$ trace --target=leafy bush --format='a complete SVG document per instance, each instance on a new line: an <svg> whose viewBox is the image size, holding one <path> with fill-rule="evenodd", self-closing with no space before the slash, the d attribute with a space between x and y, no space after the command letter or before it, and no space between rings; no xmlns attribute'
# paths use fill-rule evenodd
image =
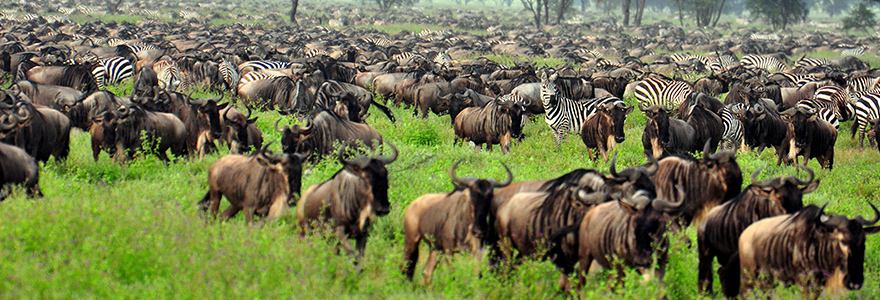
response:
<svg viewBox="0 0 880 300"><path fill-rule="evenodd" d="M873 27L876 23L875 13L869 9L865 2L861 2L848 12L847 16L842 19L843 30L858 29L867 32L869 28Z"/></svg>

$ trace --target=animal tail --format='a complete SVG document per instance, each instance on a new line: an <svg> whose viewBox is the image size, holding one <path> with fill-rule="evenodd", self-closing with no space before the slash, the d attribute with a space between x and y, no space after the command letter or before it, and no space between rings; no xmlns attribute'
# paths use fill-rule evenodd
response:
<svg viewBox="0 0 880 300"><path fill-rule="evenodd" d="M856 132L859 127L858 122L859 124L859 119L857 118L852 122L851 133L851 139L855 138Z"/></svg>
<svg viewBox="0 0 880 300"><path fill-rule="evenodd" d="M724 295L729 298L736 298L740 291L741 279L740 275L741 269L739 254L738 252L733 254L727 264L723 266L719 271L719 276L722 283L722 287Z"/></svg>
<svg viewBox="0 0 880 300"><path fill-rule="evenodd" d="M389 119L394 124L396 120L393 115L390 109L386 106L378 103L374 100L371 100L371 105L375 106L381 110Z"/></svg>
<svg viewBox="0 0 880 300"><path fill-rule="evenodd" d="M202 211L206 211L208 210L208 206L211 200L210 193L210 191L208 191L204 196L197 204Z"/></svg>

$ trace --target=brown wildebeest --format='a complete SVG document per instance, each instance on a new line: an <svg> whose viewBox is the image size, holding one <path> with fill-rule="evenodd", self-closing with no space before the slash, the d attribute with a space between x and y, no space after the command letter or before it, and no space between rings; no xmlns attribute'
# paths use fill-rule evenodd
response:
<svg viewBox="0 0 880 300"><path fill-rule="evenodd" d="M263 218L274 219L280 216L288 207L295 193L299 193L302 173L302 162L307 155L272 154L267 148L272 143L268 143L259 151L249 156L237 155L233 154L224 156L211 165L209 172L209 190L198 204L204 210L210 209L213 217L216 218L221 200L224 194L231 204L223 213L221 218L225 220L234 216L241 210L245 211L247 224L253 224L255 214Z"/></svg>
<svg viewBox="0 0 880 300"><path fill-rule="evenodd" d="M481 179L473 177L458 178L455 174L455 169L462 160L457 160L448 171L456 188L450 193L425 194L413 201L406 209L404 222L405 230L404 259L405 265L404 273L410 281L414 274L419 255L419 244L423 239L432 249L424 270L425 284L428 284L438 261L438 255L442 252L446 253L467 250L475 253L484 242L490 226L489 222L490 206L494 189L506 186L512 182L513 176L509 168L502 164L507 172L508 177L505 182L499 182L493 179Z"/></svg>
<svg viewBox="0 0 880 300"><path fill-rule="evenodd" d="M517 134L520 129L519 124L513 124L521 121L521 117L524 112L522 106L513 102L501 102L497 100L493 100L482 107L470 107L463 110L456 117L453 126L458 142L474 142L477 149L481 148L483 144L487 144L487 149L491 152L493 144L499 144L504 154L509 152L512 142L512 136Z"/></svg>
<svg viewBox="0 0 880 300"><path fill-rule="evenodd" d="M606 162L608 159L608 152L616 148L617 144L624 142L625 139L624 126L626 116L634 110L632 106L627 107L625 103L618 98L612 96L605 100L600 100L596 106L596 112L587 117L581 127L581 138L587 148L590 158L594 157L593 149L597 149Z"/></svg>
<svg viewBox="0 0 880 300"><path fill-rule="evenodd" d="M786 214L760 220L747 227L739 237L739 252L727 266L727 272L721 276L730 281L724 294L729 297L735 297L738 293L743 294L756 284L759 272L768 273L771 278L787 283L793 283L807 288L823 286L832 292L846 288L852 290L860 289L864 282L865 243L867 235L880 232L880 226L872 226L880 220L880 211L870 203L876 217L872 220L866 220L861 216L851 219L841 215L825 214L823 208L810 205L793 214ZM740 280L746 280L740 290ZM767 286L766 281L759 286ZM817 294L810 298L818 298Z"/></svg>
<svg viewBox="0 0 880 300"><path fill-rule="evenodd" d="M27 191L28 196L33 197L43 197L39 187L39 168L34 158L29 155L22 149L18 147L0 142L0 201L4 200L8 195L5 189L10 185L22 184ZM0 119L0 139L2 139L5 133L17 125L17 118L13 116L6 120Z"/></svg>
<svg viewBox="0 0 880 300"><path fill-rule="evenodd" d="M374 157L361 156L348 160L344 159L342 150L338 158L343 168L327 181L309 187L304 193L297 207L298 220L304 232L315 221L331 222L341 246L351 255L355 255L358 263L363 257L368 235L368 230L374 215L383 216L388 214L391 208L388 199L388 172L385 166L396 160L398 156L398 150L393 144L387 143L393 150L391 157L380 156ZM356 239L357 254L349 242L350 237Z"/></svg>

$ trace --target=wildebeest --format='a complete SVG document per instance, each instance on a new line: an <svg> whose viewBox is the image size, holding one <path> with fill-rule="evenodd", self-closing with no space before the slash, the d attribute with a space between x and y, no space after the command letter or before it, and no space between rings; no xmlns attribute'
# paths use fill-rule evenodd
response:
<svg viewBox="0 0 880 300"><path fill-rule="evenodd" d="M251 114L251 109L247 106L247 115L242 114L239 110L229 104L228 106L220 111L221 119L223 120L222 125L223 134L221 140L226 142L231 154L242 154L250 151L252 146L254 150L263 146L263 136L261 131L256 127L255 123L258 117L250 118Z"/></svg>
<svg viewBox="0 0 880 300"><path fill-rule="evenodd" d="M186 139L187 152L193 154L198 153L199 159L201 159L209 152L215 150L214 140L222 136L222 129L220 119L219 111L225 108L228 104L217 104L223 99L223 93L219 99L193 99L188 95L181 94L176 92L156 91L152 101L146 101L146 98L139 99L144 105L151 104L147 107L157 112L163 112L170 113L178 117L184 124L187 130Z"/></svg>
<svg viewBox="0 0 880 300"><path fill-rule="evenodd" d="M587 148L590 158L594 157L593 149L598 149L604 160L608 160L608 152L616 148L617 144L624 142L625 139L624 126L626 116L634 110L632 106L627 107L625 103L618 98L612 97L608 100L603 101L596 105L596 113L588 116L581 127L581 138Z"/></svg>
<svg viewBox="0 0 880 300"><path fill-rule="evenodd" d="M22 149L18 147L0 142L0 201L4 200L8 195L7 188L11 185L22 185L26 190L29 197L43 197L39 185L39 168L36 161ZM0 138L2 138L3 132L18 124L7 121L8 123L4 122L0 122Z"/></svg>
<svg viewBox="0 0 880 300"><path fill-rule="evenodd" d="M777 152L781 154L782 146L788 131L788 124L781 119L774 106L770 105L765 99L754 103L743 112L736 112L737 118L741 121L744 131L744 138L745 144L752 148L757 148L759 154L768 146L772 146L776 148Z"/></svg>
<svg viewBox="0 0 880 300"><path fill-rule="evenodd" d="M501 102L497 100L493 100L482 107L470 107L463 110L456 116L453 128L456 135L456 142L473 142L478 150L483 144L487 144L487 149L491 152L493 144L499 144L504 154L509 152L512 142L512 136L517 135L520 129L519 123L524 109L518 104L511 102Z"/></svg>
<svg viewBox="0 0 880 300"><path fill-rule="evenodd" d="M415 109L414 116L419 116L422 118L427 118L427 114L429 109L437 115L448 112L448 100L441 100L441 97L454 93L463 91L469 87L473 87L477 84L466 78L457 78L449 82L430 83L419 86L414 92Z"/></svg>
<svg viewBox="0 0 880 300"><path fill-rule="evenodd" d="M683 154L694 151L699 149L695 138L696 132L694 128L686 122L682 120L670 117L666 109L662 109L656 106L652 106L642 109L648 117L642 138L645 156L661 157L672 154Z"/></svg>
<svg viewBox="0 0 880 300"><path fill-rule="evenodd" d="M489 225L490 206L493 196L494 189L507 186L512 182L513 176L509 168L502 164L507 172L507 179L503 182L499 182L493 179L481 179L474 177L468 177L460 178L455 175L455 169L462 160L457 160L449 170L449 174L453 181L455 189L449 193L427 194L420 196L407 207L404 216L405 241L404 246L404 258L405 266L404 273L408 279L412 280L419 255L419 244L424 239L432 249L424 270L425 282L428 283L438 261L438 254L463 250L477 251L489 232Z"/></svg>
<svg viewBox="0 0 880 300"><path fill-rule="evenodd" d="M340 246L344 248L349 255L356 255L349 242L350 237L356 239L357 261L359 262L363 257L368 235L368 230L374 215L383 216L388 214L391 208L388 197L388 172L385 166L397 160L398 150L392 143L386 143L392 148L392 154L389 158L381 155L375 157L359 156L350 160L344 158L344 149L341 150L338 159L343 167L330 179L322 183L310 186L303 194L297 206L297 216L303 231L313 222L318 221L332 222Z"/></svg>
<svg viewBox="0 0 880 300"><path fill-rule="evenodd" d="M293 81L290 77L282 76L248 82L238 87L238 94L248 105L260 108L271 109L276 109L283 113L291 113L306 114L311 111L315 103L315 98L314 94L309 92L302 80Z"/></svg>
<svg viewBox="0 0 880 300"><path fill-rule="evenodd" d="M659 161L659 170L652 177L660 197L672 202L683 202L682 206L678 211L682 226L687 226L703 212L721 203L733 198L740 193L742 184L742 172L737 162L733 151L727 151L710 154L704 148L703 159L696 159L689 155L673 156L667 156ZM686 198L679 198L676 190L678 186L684 189Z"/></svg>
<svg viewBox="0 0 880 300"><path fill-rule="evenodd" d="M65 160L69 154L70 148L70 119L59 111L47 107L35 105L29 102L21 101L9 108L10 115L16 115L18 120L17 128L8 133L2 141L22 148L38 162L46 162L51 156L55 157L56 161Z"/></svg>
<svg viewBox="0 0 880 300"><path fill-rule="evenodd" d="M302 127L296 126L292 127L286 126L282 129L278 129L276 121L276 130L282 133L282 138L281 142L286 153L311 151L318 157L332 153L335 149L335 144L340 143L347 145L361 145L374 148L382 143L383 138L377 131L367 124L351 122L343 119L331 111L324 110L315 114L309 125Z"/></svg>
<svg viewBox="0 0 880 300"><path fill-rule="evenodd" d="M605 269L615 268L618 274L617 278L619 285L623 283L623 266L637 267L642 274L654 265L654 256L656 255L658 269L654 269L654 274L662 282L667 261L668 238L666 232L667 223L675 217L682 203L671 203L658 196L654 190L645 188L634 191L631 196L621 198L616 201L603 203L593 208L583 217L578 230L578 259L580 266L580 274L586 273L594 260ZM685 194L680 187L678 193ZM585 280L581 278L581 286Z"/></svg>
<svg viewBox="0 0 880 300"><path fill-rule="evenodd" d="M866 235L880 232L880 226L873 226L880 218L880 211L871 203L875 216L873 220L866 220L861 216L851 219L841 215L826 214L823 208L810 205L793 214L786 214L760 220L747 227L739 237L739 252L730 263L725 275L731 282L726 286L725 295L732 297L739 293L743 294L757 283L759 273L768 273L772 278L787 284L797 284L802 286L825 287L830 290L838 290L844 288L855 290L860 289L864 282L865 243ZM740 280L745 281L740 290Z"/></svg>
<svg viewBox="0 0 880 300"><path fill-rule="evenodd" d="M27 70L25 79L38 83L50 85L56 85L70 87L85 92L93 91L98 89L97 83L93 75L89 66L83 65L73 65L71 66L36 66Z"/></svg>
<svg viewBox="0 0 880 300"><path fill-rule="evenodd" d="M77 100L81 98L83 93L78 90L69 87L52 85L44 85L24 80L14 83L9 89L14 92L20 92L26 95L33 103L49 107L59 111L65 112L75 105Z"/></svg>
<svg viewBox="0 0 880 300"><path fill-rule="evenodd" d="M173 155L180 157L186 154L186 128L183 122L173 114L148 111L137 104L122 105L111 115L118 120L114 122L103 121L103 148L117 161L128 161L136 152L153 151L163 161L169 161L166 151L170 149Z"/></svg>
<svg viewBox="0 0 880 300"><path fill-rule="evenodd" d="M294 194L298 194L300 189L302 173L302 165L305 155L274 154L267 150L269 143L260 150L249 156L231 154L223 157L213 163L209 169L209 190L198 204L205 211L209 209L215 219L224 194L231 205L221 214L224 220L232 217L243 209L245 211L247 224L253 223L255 215L272 219L279 217L291 204L295 205Z"/></svg>
<svg viewBox="0 0 880 300"><path fill-rule="evenodd" d="M711 209L705 220L700 226L697 234L699 262L698 286L700 291L712 293L712 262L717 257L719 263L723 268L737 251L739 236L746 227L761 219L787 213L791 214L803 208L803 196L815 190L819 184L818 180L814 181L814 174L812 170L805 167L810 176L806 181L793 177L779 177L759 182L756 178L763 168L762 166L751 175L751 184L733 199ZM722 285L726 284L722 277ZM723 274L723 269L718 271Z"/></svg>
<svg viewBox="0 0 880 300"><path fill-rule="evenodd" d="M787 148L788 153L782 153L787 155L788 159L797 163L797 155L802 154L804 157L804 166L811 158L816 158L822 168L829 169L833 169L834 157L834 147L838 134L836 129L828 122L819 118L815 110L808 110L801 107L797 107L782 113L788 119L791 125L785 140L789 142L783 149ZM782 161L783 155L780 155L777 165Z"/></svg>

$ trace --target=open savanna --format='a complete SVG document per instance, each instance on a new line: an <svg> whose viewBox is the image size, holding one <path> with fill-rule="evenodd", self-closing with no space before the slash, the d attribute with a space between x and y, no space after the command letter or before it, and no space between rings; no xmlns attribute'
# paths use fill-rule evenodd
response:
<svg viewBox="0 0 880 300"><path fill-rule="evenodd" d="M429 287L420 280L408 282L402 274L403 212L410 202L424 193L444 193L452 190L447 170L456 159L465 159L458 169L459 176L505 178L501 163L508 164L517 180L554 178L576 168L594 168L607 172L607 163L590 161L579 137L570 135L559 149L542 117L525 126L526 139L505 156L499 152L475 151L471 146L454 146L449 117L431 115L425 120L413 118L411 109L393 108L399 122L392 124L375 109L367 121L401 150L398 160L389 165L391 213L374 222L360 274L349 257L335 254L335 237L323 231L301 237L294 210L289 210L281 220L247 227L241 214L226 222L214 222L202 215L196 205L207 189L207 171L212 162L229 152L224 148L202 160L187 157L166 165L150 154L124 165L112 163L103 152L97 163L91 159L89 133L73 130L71 156L65 161L42 164L40 185L46 197L28 200L20 190L0 205L0 298L7 299L105 299L122 298L145 299L229 299L428 298L540 299L566 296L555 287L559 274L550 262L528 261L510 271L492 273L486 266L486 253L453 255L440 264ZM814 161L810 163L821 183L817 191L805 197L805 203L827 204L830 212L871 217L868 201L880 204L880 153L874 149L859 149L857 140L850 139L849 123L844 123L836 147L835 170L822 171ZM701 297L697 292L695 225L682 236L673 236L665 287L655 282L642 283L635 271L628 271L626 287L610 291L609 271L589 275L581 297L601 299L647 299L665 295L672 299L692 299ZM627 117L625 142L617 149L619 169L644 163L640 139L646 119L638 110ZM880 237L868 236L864 288L847 295L871 300L880 297ZM736 157L746 177L761 166L768 166L759 179L796 174L794 167L777 167L773 148L761 154L739 153ZM333 157L305 167L302 189L330 178L341 166ZM281 135L272 128L277 119L288 124L300 122L273 112L256 112L266 142L279 141ZM771 290L769 297L798 298L796 289ZM424 248L419 273L428 252ZM210 94L198 92L193 96L206 98ZM281 151L277 142L270 149Z"/></svg>

